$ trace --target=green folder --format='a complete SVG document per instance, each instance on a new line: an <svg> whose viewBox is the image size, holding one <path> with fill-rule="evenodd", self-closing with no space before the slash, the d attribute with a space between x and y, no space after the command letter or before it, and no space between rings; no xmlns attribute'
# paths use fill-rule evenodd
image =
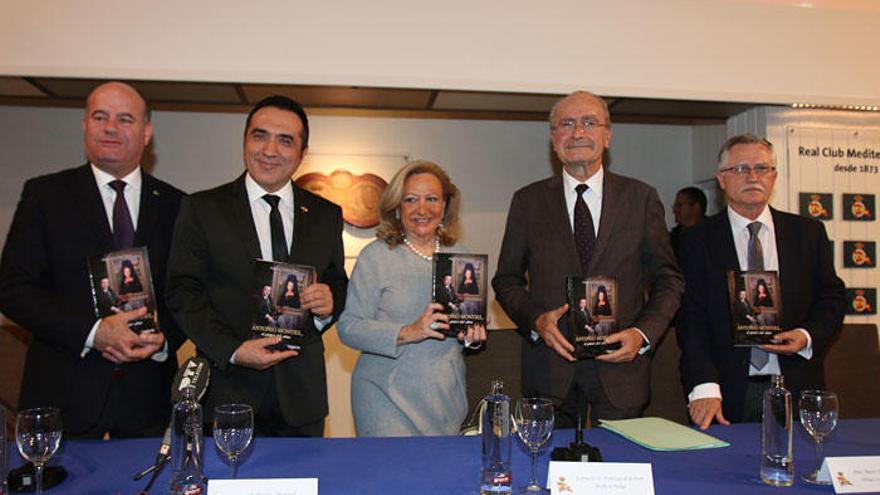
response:
<svg viewBox="0 0 880 495"><path fill-rule="evenodd" d="M658 417L646 417L641 418L622 420L600 420L601 427L618 434L631 441L646 448L657 451L672 451L693 450L726 447L730 444L689 427Z"/></svg>

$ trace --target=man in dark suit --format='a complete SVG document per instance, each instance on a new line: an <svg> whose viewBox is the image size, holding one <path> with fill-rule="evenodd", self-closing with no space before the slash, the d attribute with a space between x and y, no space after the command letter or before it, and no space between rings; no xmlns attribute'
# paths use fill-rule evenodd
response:
<svg viewBox="0 0 880 495"><path fill-rule="evenodd" d="M593 422L600 418L612 419L640 416L649 399L650 350L661 338L677 308L684 285L668 242L663 207L654 189L641 182L603 170L603 157L612 137L609 112L603 100L587 92L576 92L558 101L550 115L552 145L564 168L561 175L531 184L514 193L493 286L498 300L526 339L522 349L523 395L550 397L557 406L561 425L568 426L591 405ZM565 276L615 276L618 281L618 321L622 330L606 338L606 343L619 343L619 349L594 359L576 361L572 354L574 348L567 340Z"/></svg>
<svg viewBox="0 0 880 495"><path fill-rule="evenodd" d="M328 409L322 335L344 308L347 279L344 269L341 208L294 185L291 179L308 147L308 119L301 106L287 97L273 96L260 101L248 115L244 139L245 173L233 182L192 195L183 203L176 227L169 265L168 302L179 324L196 345L199 354L210 360L213 368L205 405L209 422L215 405L231 402L246 402L254 408L257 435L302 436L321 436ZM301 308L310 311L301 350L274 350L270 347L281 342L279 337L255 338L251 331L253 316L251 301L255 284L255 262L259 258L314 266L318 280L300 293Z"/></svg>
<svg viewBox="0 0 880 495"><path fill-rule="evenodd" d="M258 321L263 325L270 326L275 326L276 324L277 309L271 297L271 285L264 285L261 294L258 298L256 309L259 315Z"/></svg>
<svg viewBox="0 0 880 495"><path fill-rule="evenodd" d="M673 209L676 225L670 232L670 242L674 252L678 257L679 253L679 243L682 232L702 222L705 218L707 207L707 198L705 194L701 189L691 186L679 190L674 200Z"/></svg>
<svg viewBox="0 0 880 495"><path fill-rule="evenodd" d="M111 315L122 311L121 307L123 303L110 286L109 278L103 277L100 281L99 289L96 295L96 302L98 311L98 315L102 317Z"/></svg>
<svg viewBox="0 0 880 495"><path fill-rule="evenodd" d="M681 263L687 286L677 321L677 338L682 349L681 372L685 391L689 392L689 413L693 422L705 430L713 420L726 425L730 421L761 421L762 392L768 387L770 375L783 373L787 387L796 396L803 388L820 388L824 385L823 361L832 339L841 326L844 313L844 285L835 273L829 240L821 222L778 211L768 206L777 174L772 144L758 136L747 134L730 138L721 149L716 177L728 203L727 209L684 233L681 246ZM782 317L780 323L784 331L775 335L774 344L751 349L733 346L727 274L731 270L757 270L778 271L781 288Z"/></svg>
<svg viewBox="0 0 880 495"><path fill-rule="evenodd" d="M170 414L170 387L176 368L176 350L184 339L162 303L158 307L161 333L136 334L128 328L127 322L144 314L145 308L96 318L87 259L120 249L147 245L158 300L164 295L164 276L173 225L183 193L141 171L140 160L153 132L148 106L136 90L125 84L113 82L99 85L88 97L83 124L87 165L28 180L24 187L6 242L0 269L0 311L34 335L27 354L19 404L20 408L52 405L61 408L65 437L138 436L162 435Z"/></svg>
<svg viewBox="0 0 880 495"><path fill-rule="evenodd" d="M744 288L737 291L737 298L733 305L734 321L739 325L756 325L758 322L751 304L749 302L747 296L747 292Z"/></svg>
<svg viewBox="0 0 880 495"><path fill-rule="evenodd" d="M459 309L460 297L456 294L452 285L452 275L446 273L443 277L441 286L438 290L437 299L437 303L443 305L444 309L443 313L458 313Z"/></svg>

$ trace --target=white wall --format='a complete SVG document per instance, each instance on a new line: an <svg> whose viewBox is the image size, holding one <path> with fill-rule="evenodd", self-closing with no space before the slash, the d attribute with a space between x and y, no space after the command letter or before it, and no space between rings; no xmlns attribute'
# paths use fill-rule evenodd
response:
<svg viewBox="0 0 880 495"><path fill-rule="evenodd" d="M402 155L433 160L442 165L461 189L464 201L463 224L465 245L473 252L490 254L490 278L494 270L510 199L515 189L552 174L548 127L543 122L480 121L317 116L311 119L311 152L318 154ZM243 168L241 154L244 114L157 111L154 115L156 133L150 161L156 176L190 192L214 186L238 177ZM0 147L4 152L0 157L0 237L4 240L25 179L83 163L80 109L0 107ZM692 129L688 127L620 124L614 126L611 170L639 178L656 186L664 203L670 206L677 190L692 181ZM340 345L334 329L325 336L331 413L327 433L337 436L353 435L348 390L356 353ZM372 234L347 227L345 237L349 269L360 247ZM493 327L506 328L513 326L495 304L489 311ZM368 170L389 180L397 166ZM310 171L311 163L304 163L301 172Z"/></svg>
<svg viewBox="0 0 880 495"><path fill-rule="evenodd" d="M319 1L261 0L238 2L156 0L145 4L100 0L81 2L67 0L4 0L0 5L0 75L15 75L374 86L552 93L564 93L585 86L603 95L776 103L880 104L880 64L874 63L880 11L868 2L812 9L797 8L798 2L742 0L632 0L621 2L598 0L547 0L538 4L500 0L434 2L333 0Z"/></svg>

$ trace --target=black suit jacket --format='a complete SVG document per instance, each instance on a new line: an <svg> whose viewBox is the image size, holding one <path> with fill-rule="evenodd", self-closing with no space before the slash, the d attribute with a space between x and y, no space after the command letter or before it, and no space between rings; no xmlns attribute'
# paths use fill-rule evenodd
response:
<svg viewBox="0 0 880 495"><path fill-rule="evenodd" d="M229 363L230 357L243 341L252 338L253 308L251 304L255 283L254 261L262 257L243 176L235 181L188 197L183 203L175 230L169 265L167 301L171 310L183 330L195 344L199 354L210 360L212 369L205 405L209 417L216 405L231 402L250 403L258 413L269 386L275 388L286 422L291 426L302 426L322 419L328 412L323 341L311 317L307 318L306 341L299 356L286 360L267 370L259 371ZM329 284L334 300L333 321L343 310L347 285L344 262L341 209L336 205L294 185L294 231L290 262L315 267L318 282Z"/></svg>
<svg viewBox="0 0 880 495"><path fill-rule="evenodd" d="M90 165L86 165L26 181L6 242L0 267L0 311L33 334L33 338L27 353L19 403L21 408L50 405L61 407L65 432L76 435L94 426L103 407L115 365L93 350L81 359L80 354L96 318L86 259L113 251L112 231ZM170 414L170 387L176 368L176 350L184 339L164 305L159 304L159 321L169 345L169 358L164 364L149 360L121 365L124 385L131 411L144 426L165 425ZM183 192L144 173L135 246L147 246L157 299L161 301L166 287L164 276L173 225Z"/></svg>
<svg viewBox="0 0 880 495"><path fill-rule="evenodd" d="M575 371L575 364L566 361L541 342L531 344L530 334L539 315L566 303L565 276L612 276L618 280L618 328L638 327L655 346L660 341L678 307L683 281L671 250L665 224L663 207L655 190L642 182L605 171L603 187L603 203L596 247L587 274L582 272L566 205L562 178L558 176L534 183L516 192L511 203L497 270L492 282L499 302L527 340L522 349L522 379L524 391L557 398L566 397ZM606 394L617 408L643 407L648 402L650 385L650 356L638 355L632 362L619 364L596 362ZM568 327L564 316L560 321L562 332Z"/></svg>
<svg viewBox="0 0 880 495"><path fill-rule="evenodd" d="M714 382L720 385L723 398L723 413L728 420L741 421L748 376L750 348L734 348L726 277L727 271L740 269L727 210L683 233L680 260L687 286L677 321L677 338L682 349L681 362L682 381L686 393L701 383ZM781 324L783 329L805 328L812 337L813 355L809 361L799 356L778 355L786 386L796 396L804 388L820 388L824 386L823 360L835 335L841 328L844 312L844 283L836 276L831 251L831 244L820 222L771 209L775 229L782 308Z"/></svg>
<svg viewBox="0 0 880 495"><path fill-rule="evenodd" d="M96 295L96 303L99 315L108 316L112 316L114 307L118 308L122 302L118 296L112 291L114 290L108 288L107 291L99 290Z"/></svg>

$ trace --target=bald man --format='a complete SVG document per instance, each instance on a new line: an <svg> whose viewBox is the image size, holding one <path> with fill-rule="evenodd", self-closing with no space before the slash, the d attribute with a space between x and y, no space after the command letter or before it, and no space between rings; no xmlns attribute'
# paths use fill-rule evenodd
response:
<svg viewBox="0 0 880 495"><path fill-rule="evenodd" d="M184 339L164 307L164 277L172 229L183 193L141 170L141 158L153 135L148 104L134 88L121 82L109 82L96 87L88 97L82 123L87 164L26 181L0 260L0 311L33 335L27 354L18 407L56 406L61 410L65 438L80 438L151 436L162 434L170 413L170 384L176 369L175 351ZM128 328L128 321L143 315L144 308L96 319L86 259L121 249L147 246L157 300L162 333L137 334Z"/></svg>

